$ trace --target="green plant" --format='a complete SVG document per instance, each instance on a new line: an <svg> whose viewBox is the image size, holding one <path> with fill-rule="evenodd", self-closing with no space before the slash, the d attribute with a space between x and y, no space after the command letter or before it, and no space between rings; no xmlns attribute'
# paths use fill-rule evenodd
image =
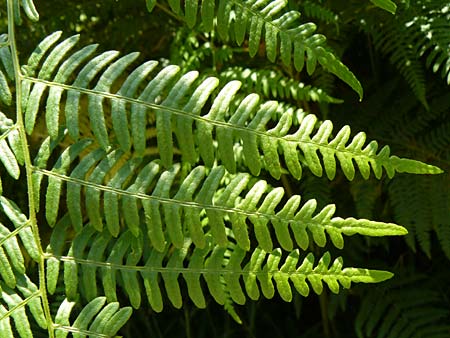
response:
<svg viewBox="0 0 450 338"><path fill-rule="evenodd" d="M0 198L1 224L0 251L0 337L28 337L46 330L49 336L113 336L132 316L132 309L149 308L160 313L168 299L175 308L182 308L184 292L197 307L204 309L210 296L240 322L233 305L277 295L287 302L295 299L292 289L305 298L312 291L324 299L323 283L334 293L355 283L378 283L393 277L391 272L375 269L344 267L343 257L332 258L344 245L344 236L359 235L378 237L405 235L407 229L395 223L335 216L336 206L312 199L302 202L300 196L292 192L289 182L306 177L305 185L315 186L313 175L334 181L341 171L347 180L388 177L393 178L396 173L435 174L443 172L438 167L390 154L390 147L367 141L364 131L353 136L349 126L334 129L331 120L321 121L308 110L311 100L326 105L342 102L318 89L294 84L303 68L311 77L319 66L338 77L362 98L362 85L310 22L299 24L299 12L286 9L287 1L218 1L184 1L169 0L164 10L185 23L209 44L200 52L185 43L180 67L141 60L135 51L120 57L117 51L97 52L98 44L76 47L81 36L75 35L61 40L62 31L45 36L21 67L14 22L20 23L20 5L30 20L39 20L32 0L8 0L8 35L2 36L0 86L4 112L0 114L0 159L6 170L1 177L6 182ZM255 63L254 70L242 70L243 51L272 63L273 70L266 71ZM231 79L221 83L216 76L241 79L248 72L266 82L268 87L248 86L241 91L241 82ZM190 68L210 53L213 61L203 76ZM13 179L26 186L26 199L14 195ZM395 11L392 1L371 1L382 8ZM263 101L253 90L261 94L287 102ZM218 69L230 58L229 72ZM288 89L279 89L275 82L284 80ZM154 10L156 2L147 0L147 9ZM220 58L219 47L231 52ZM238 45L234 51L225 44ZM322 17L316 10L310 15ZM312 187L312 195L320 190Z"/></svg>

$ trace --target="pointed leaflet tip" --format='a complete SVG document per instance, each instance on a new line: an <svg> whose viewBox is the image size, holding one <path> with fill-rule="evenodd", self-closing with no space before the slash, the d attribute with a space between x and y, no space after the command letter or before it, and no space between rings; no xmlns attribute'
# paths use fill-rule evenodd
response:
<svg viewBox="0 0 450 338"><path fill-rule="evenodd" d="M395 170L400 173L421 174L440 174L444 172L441 168L431 165L424 163L420 161L410 159L400 158L396 156L391 156L390 159L395 167Z"/></svg>
<svg viewBox="0 0 450 338"><path fill-rule="evenodd" d="M393 2L389 0L370 0L374 5L387 11L391 13L391 14L395 14L396 13L397 5Z"/></svg>

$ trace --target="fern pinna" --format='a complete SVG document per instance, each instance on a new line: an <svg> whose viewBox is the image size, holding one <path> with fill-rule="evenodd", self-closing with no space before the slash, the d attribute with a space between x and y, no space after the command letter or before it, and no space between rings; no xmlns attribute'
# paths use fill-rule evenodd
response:
<svg viewBox="0 0 450 338"><path fill-rule="evenodd" d="M388 146L379 149L377 141L366 142L366 134L360 132L352 137L350 127L345 126L334 132L331 120L319 121L315 115L303 114L276 101L263 101L258 94L240 94L241 81L233 80L221 84L217 77L202 77L196 70L184 73L175 65L160 66L155 60L137 64L139 52L120 56L118 51L98 52L98 44L76 47L81 36L75 35L61 40L63 32L56 32L43 39L21 67L19 62L14 20L19 24L21 7L31 20L39 19L32 0L8 0L8 35L2 36L0 86L5 112L0 114L0 159L6 170L1 177L18 180L25 175L28 211L15 197L10 184L1 189L0 260L0 337L31 337L39 330L47 330L50 337L81 336L113 337L132 315L132 308L144 307L144 297L153 310L162 312L166 296L176 309L183 305L182 287L178 280L184 280L189 297L196 306L204 309L208 295L226 308L261 297L272 298L277 293L284 301L291 301L293 288L302 296L322 293L324 283L334 294L354 283L378 283L393 277L391 272L364 268L344 267L343 257L332 258L331 252L317 253L319 248L343 249L345 236L357 234L367 236L406 235L406 229L397 224L335 216L336 208L333 203L318 209L316 199L302 201L300 196L268 183L265 177L276 183L284 174L300 180L305 170L333 181L339 165L347 180L353 180L357 173L367 180L371 173L379 180L385 172L391 179L396 173L435 174L442 172L438 167L392 155ZM267 58L273 62L280 53L282 63L313 74L317 63L346 82L362 97L362 88L355 76L324 43L326 37L314 33L316 25L309 23L297 26L298 12L285 11L286 1L219 1L217 9L214 1L204 0L200 6L203 29L214 30L214 21L222 39L232 36L239 45L248 40L250 55L256 54L264 30ZM182 16L192 28L196 23L199 1L186 1L184 14L178 1L168 1L175 15ZM66 296L56 310L51 301L58 294ZM41 229L51 227L49 238L41 237ZM151 10L156 2L147 1ZM391 1L376 1L385 5Z"/></svg>

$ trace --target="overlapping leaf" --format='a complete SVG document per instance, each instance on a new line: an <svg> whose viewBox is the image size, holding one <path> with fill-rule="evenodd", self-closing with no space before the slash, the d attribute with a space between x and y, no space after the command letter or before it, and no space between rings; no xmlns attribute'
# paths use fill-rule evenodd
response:
<svg viewBox="0 0 450 338"><path fill-rule="evenodd" d="M274 128L268 130L267 126L278 109L278 103L274 101L260 103L259 95L251 94L240 100L238 94L241 83L237 81L228 82L217 92L219 81L213 77L198 81L198 73L194 71L179 76L179 67L167 66L154 75L142 90L148 75L158 64L152 60L138 67L121 82L117 92L109 93L111 87L138 55L134 53L126 55L114 62L118 52L105 52L93 58L95 45L88 46L72 54L63 62L65 55L79 38L71 37L56 45L44 60L44 55L58 40L61 33L57 32L43 40L30 58L25 68L28 79L24 83L24 93L29 93L26 103L25 125L29 134L33 131L40 105L49 84L50 88L46 105L46 118L49 134L55 140L59 134L60 127L65 125L70 136L76 140L80 137L79 119L81 110L88 109L91 128L98 144L106 151L117 142L121 149L126 152L132 146L136 155L141 156L145 154L149 116L155 114L158 149L163 165L169 168L173 163L174 134L184 160L194 164L201 160L210 168L218 158L230 172L236 172L235 145L242 147L246 165L253 175L258 175L261 169L265 168L276 178L280 177L282 169L280 158L282 154L289 172L298 180L302 174L302 166L306 166L316 175L320 176L325 171L329 179L334 178L338 161L350 181L355 175L355 162L364 178L369 177L371 168L380 179L383 167L391 178L395 172L424 173L440 173L439 169L419 162L391 156L387 146L378 151L378 144L374 141L365 144L366 136L361 132L351 139L350 127L345 126L334 137L331 121L324 121L317 130L316 119L313 115L306 116L295 133L289 133L292 125L292 116L284 113ZM77 68L81 68L73 83L65 84ZM37 78L33 77L40 62L44 62ZM62 103L62 91L68 88L67 99ZM107 121L112 125L113 133L108 132ZM110 102L110 113L103 107ZM97 77L97 84L90 84ZM60 116L63 108L65 117Z"/></svg>
<svg viewBox="0 0 450 338"><path fill-rule="evenodd" d="M113 337L126 322L130 317L133 310L129 307L124 307L120 308L119 302L113 302L106 305L106 297L99 297L90 301L81 311L71 324L70 319L71 311L76 303L65 299L61 304L55 318L55 338L66 338L70 332L76 338L86 337L87 335L98 336Z"/></svg>
<svg viewBox="0 0 450 338"><path fill-rule="evenodd" d="M33 333L31 327L28 315L24 307L28 307L35 321L41 328L46 329L47 325L38 289L36 285L24 274L16 274L17 282L16 289L11 288L1 281L0 282L1 289L0 298L0 331L1 337L10 338L14 338L13 329L14 328L21 338L26 338L33 337ZM10 317L15 323L12 327Z"/></svg>
<svg viewBox="0 0 450 338"><path fill-rule="evenodd" d="M63 185L67 181L66 203L72 224L76 231L81 231L86 216L97 231L102 231L105 225L111 235L117 236L123 227L127 227L137 237L145 223L151 245L162 252L168 241L180 249L187 234L199 248L205 246L205 232L210 231L215 242L224 247L228 244L226 230L230 225L239 246L245 250L250 250L250 238L254 236L261 247L268 251L272 251L273 243L269 225L274 228L276 239L285 250L292 250L294 237L297 245L305 250L309 244L309 232L317 245L325 246L327 233L336 247L343 248L343 235L361 234L372 236L405 234L404 228L393 224L347 218L334 217L335 205L329 205L318 212L316 200L310 200L300 206L300 196L291 196L285 204L281 204L284 194L283 188L272 188L264 181L250 182L251 175L242 173L230 176L221 165L208 170L202 166L194 167L185 178L181 177L178 164L165 171L157 161L146 163L139 159L126 160L127 155L119 150L106 153L101 149L91 150L69 173L68 169L71 163L90 142L83 140L65 149L51 171L37 169L36 173L48 175L48 186L46 190L46 216L50 225L54 225L57 219ZM208 220L208 228L203 227L201 220L204 211ZM85 203L86 215L82 214L81 207ZM36 188L40 183L36 179ZM293 239L289 228L294 235Z"/></svg>
<svg viewBox="0 0 450 338"><path fill-rule="evenodd" d="M0 111L0 160L5 168L8 174L15 179L19 179L20 171L19 163L23 163L23 156L19 155L21 154L20 141L19 137L18 132L12 120L8 118ZM1 183L0 185L0 194L1 192Z"/></svg>
<svg viewBox="0 0 450 338"><path fill-rule="evenodd" d="M31 21L35 21L35 22L39 20L39 14L35 6L34 1L35 0L12 0L12 6L14 6L14 18L16 23L21 24L22 22L21 12L22 10L26 13L25 14Z"/></svg>
<svg viewBox="0 0 450 338"><path fill-rule="evenodd" d="M150 304L155 311L162 311L163 307L162 284L171 303L179 309L182 304L181 289L178 278L181 274L186 283L189 296L197 307L204 308L206 305L201 280L202 276L209 292L218 303L223 305L226 297L225 291L229 292L233 301L238 304L244 304L247 298L257 300L261 294L266 298L272 298L276 292L286 301L292 301L292 286L304 297L308 296L311 288L317 295L322 292L324 283L336 294L341 286L348 289L351 283L375 283L391 278L392 274L384 271L350 268L343 268L343 258L338 258L332 262L330 254L326 252L317 263L312 253L301 259L298 250L292 251L287 257L283 257L281 248L268 252L258 248L249 254L237 246L222 247L213 245L209 234L204 248L194 247L189 239L185 240L183 246L178 249L167 247L162 253L145 245L146 239L141 235L136 237L129 231L122 232L117 239L113 239L108 232L97 233L92 226L88 225L75 237L66 256L61 252L54 252L54 258L64 261L64 277L67 297L75 297L79 289L87 299L93 299L103 292L110 303L116 301L118 284L124 289L134 307L140 307L144 290ZM59 270L54 268L51 278L58 278ZM103 291L95 282L100 277ZM136 265L143 259L144 265ZM88 243L96 244L89 247Z"/></svg>
<svg viewBox="0 0 450 338"><path fill-rule="evenodd" d="M220 78L226 81L237 80L242 82L243 88L246 92L255 92L259 93L265 97L273 99L286 100L291 98L300 101L312 101L330 103L342 103L343 101L329 95L323 90L286 77L278 72L270 70L261 70L238 67L233 67L225 70L220 73Z"/></svg>
<svg viewBox="0 0 450 338"><path fill-rule="evenodd" d="M170 0L169 5L176 14L182 16L190 29L196 25L198 13L200 13L203 30L212 31L215 21L217 32L222 39L227 40L231 38L239 45L248 40L248 48L250 56L255 56L261 48L265 49L267 57L273 63L280 54L281 61L288 66L293 65L298 72L306 66L307 73L312 75L318 63L328 71L334 74L350 86L362 97L362 86L351 71L329 50L325 43L326 39L322 34L313 34L316 30L316 24L310 22L302 24L298 20L300 16L299 12L285 10L288 4L287 0L265 0L261 1L253 0L221 0L217 3L213 0L188 0L183 2L178 0ZM152 10L155 5L155 1L147 1L148 10ZM181 7L184 2L184 11Z"/></svg>

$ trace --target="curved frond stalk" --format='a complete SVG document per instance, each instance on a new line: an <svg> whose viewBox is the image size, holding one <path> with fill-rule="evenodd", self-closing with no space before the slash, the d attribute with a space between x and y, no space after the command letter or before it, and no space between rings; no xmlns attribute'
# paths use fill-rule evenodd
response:
<svg viewBox="0 0 450 338"><path fill-rule="evenodd" d="M334 294L339 292L340 286L350 289L351 283L377 283L393 277L391 273L383 271L354 268L343 268L343 261L341 257L332 261L329 252L325 253L317 262L311 253L301 259L298 250L291 251L285 258L282 254L282 250L278 249L268 252L258 248L251 252L245 252L237 246L232 245L227 248L213 245L210 235L206 235L206 244L204 248L194 247L188 238L181 248L167 248L162 253L149 246L142 247L143 237L136 238L127 230L116 239L102 233L97 233L89 224L73 241L67 256L48 255L64 262L64 274L66 290L80 290L86 299L95 299L99 291L96 287L94 292L88 288L96 284L96 277L100 276L103 286L103 291L108 301L115 301L118 283L122 287L134 307L139 307L140 303L133 303L133 296L140 300L140 294L144 292L139 285L143 284L149 303L154 310L160 312L163 308L162 284L171 303L178 309L182 306L181 288L178 279L180 275L186 281L189 296L197 307L204 308L206 305L200 278L204 278L208 291L219 304L224 305L229 294L233 302L244 305L247 297L256 301L262 294L266 298L272 298L276 292L286 301L292 301L292 285L304 298L310 294L310 287L317 295L322 292L324 282ZM95 244L109 242L101 247L100 252L97 246L86 246L87 236L94 236L88 241ZM136 256L132 261L125 257L130 253ZM106 256L106 265L100 258ZM143 259L144 265L135 265ZM85 244L80 247L81 241Z"/></svg>
<svg viewBox="0 0 450 338"><path fill-rule="evenodd" d="M318 63L324 68L338 77L346 83L362 97L362 86L351 71L328 49L325 43L326 37L320 34L314 34L317 25L311 23L299 24L300 13L296 11L285 11L287 1L283 0L244 1L240 0L220 0L216 7L215 2L210 0L188 0L184 2L184 12L181 7L181 0L168 1L173 12L183 17L190 29L196 25L198 12L200 13L204 31L211 31L216 21L216 28L219 35L223 40L231 39L239 45L248 39L248 48L250 56L255 56L263 45L268 59L273 63L280 54L281 61L287 66L293 65L297 71L301 71L305 66L308 74L312 75Z"/></svg>
<svg viewBox="0 0 450 338"><path fill-rule="evenodd" d="M112 236L116 237L125 225L136 237L142 231L138 225L146 223L149 239L152 245L163 252L167 241L179 248L184 245L184 238L187 232L197 246L203 247L205 233L210 230L215 242L223 246L227 246L226 229L229 221L238 245L245 250L250 250L250 236L247 227L251 224L258 244L267 251L272 251L272 241L268 226L274 227L277 240L287 250L292 250L291 228L298 246L305 250L309 244L309 232L313 237L314 242L320 246L325 246L327 233L336 247L343 248L343 235L361 234L370 236L401 235L405 233L404 229L397 225L350 218L345 219L334 217L335 205L328 205L318 212L316 200L310 200L300 207L300 196L291 196L284 206L280 205L285 191L281 188L271 188L264 180L249 184L251 176L247 174L226 175L222 166L212 168L209 172L202 166L195 167L181 182L178 164L163 172L159 162L142 163L138 158L119 163L123 153L117 150L107 154L100 149L94 150L83 158L70 175L64 170L87 143L80 141L65 150L51 171L35 168L37 172L47 175L49 181L46 196L47 219L52 226L56 219L63 182L68 181L67 206L74 228L78 231L84 226L80 211L81 197L84 191L88 219L93 227L101 232L104 223ZM204 211L208 219L208 228L202 228L200 218ZM140 207L144 210L144 220L140 212ZM72 154L70 158L64 154Z"/></svg>
<svg viewBox="0 0 450 338"><path fill-rule="evenodd" d="M108 92L114 81L137 55L132 53L119 59L108 66L117 56L117 52L104 52L87 62L72 85L47 81L49 74L40 79L28 76L27 80L29 96L25 118L29 133L33 130L45 84L58 89L49 93L46 112L47 126L53 138L57 136L60 124L58 119L61 103L61 88L69 89L65 103L66 123L69 134L76 140L79 136L78 122L80 111L86 107L80 100L81 95L88 94L88 108L91 127L97 142L107 151L115 138L125 152L129 150L131 134L135 151L138 156L144 155L146 145L147 115L149 108L155 112L158 149L164 166L170 167L173 161L174 133L184 159L194 165L200 157L209 168L218 158L230 172L236 172L233 148L236 143L242 144L245 163L252 174L258 175L263 166L277 179L281 174L280 154L283 154L287 168L297 180L302 176L302 166L307 166L316 176L322 176L324 169L329 180L335 177L337 158L347 178L351 181L355 174L355 161L363 178L369 178L371 168L379 179L384 168L390 178L397 172L422 173L441 173L440 169L415 161L391 156L387 146L378 151L378 145L374 140L365 146L365 133L359 133L350 141L350 127L343 127L331 141L333 127L331 121L324 121L316 131L316 117L309 115L305 117L296 133L288 134L293 119L288 115L283 116L273 129L267 130L266 125L278 109L278 103L272 100L261 104L257 94L251 94L240 100L235 99L241 85L238 81L228 82L215 96L218 80L212 77L197 81L198 73L194 71L179 76L179 67L167 66L154 76L140 94L135 91L157 64L151 61L139 67L126 78L118 92L114 95ZM74 66L65 62L60 67L53 81L63 80L68 66L71 73L95 48L85 48L68 58L74 62ZM54 53L55 50L66 50L76 36L59 43L44 61L52 69L62 61L63 53ZM38 48L46 51L56 42L60 33L55 33L44 40ZM37 56L32 55L26 69L31 75L43 56L42 52ZM102 104L104 98L110 98L113 112L109 118ZM106 121L112 119L114 134L107 132ZM92 90L89 84L97 73L100 78ZM131 113L126 107L123 102L131 103ZM208 110L206 105L209 100L214 100ZM218 149L216 158L215 144L216 140ZM194 122L197 133L193 132ZM217 140L212 139L215 133ZM31 90L31 82L35 83Z"/></svg>
<svg viewBox="0 0 450 338"><path fill-rule="evenodd" d="M255 70L239 67L235 67L224 70L220 74L220 78L227 82L233 80L239 80L242 84L242 89L249 93L254 92L261 93L265 98L272 99L286 100L293 99L297 101L310 101L322 103L342 103L343 101L329 95L320 88L313 87L286 77L280 73L272 70Z"/></svg>
<svg viewBox="0 0 450 338"><path fill-rule="evenodd" d="M86 305L82 309L72 324L70 321L71 312L76 303L65 299L60 306L55 317L55 338L66 338L70 332L74 337L79 338L89 335L97 336L113 337L128 320L131 316L133 310L129 307L120 307L119 302L112 302L105 305L106 301L106 297L99 297L92 300Z"/></svg>

